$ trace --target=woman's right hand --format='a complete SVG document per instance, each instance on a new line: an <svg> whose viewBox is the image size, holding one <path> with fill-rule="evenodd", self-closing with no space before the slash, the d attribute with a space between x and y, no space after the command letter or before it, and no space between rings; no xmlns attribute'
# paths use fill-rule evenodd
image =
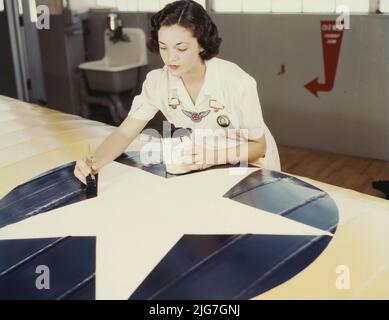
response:
<svg viewBox="0 0 389 320"><path fill-rule="evenodd" d="M86 185L86 177L91 174L95 176L98 172L92 157L88 157L82 160L78 160L75 165L74 174L80 181Z"/></svg>
<svg viewBox="0 0 389 320"><path fill-rule="evenodd" d="M86 158L77 161L74 170L74 174L82 183L86 184L86 177L90 174L95 175L106 165L121 155L128 146L140 133L147 124L149 120L140 120L127 117L119 127L111 133L97 149L93 154L89 148Z"/></svg>

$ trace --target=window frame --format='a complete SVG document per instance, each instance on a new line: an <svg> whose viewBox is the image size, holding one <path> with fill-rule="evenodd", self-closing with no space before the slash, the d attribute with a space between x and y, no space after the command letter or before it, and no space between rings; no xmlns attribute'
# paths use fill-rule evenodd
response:
<svg viewBox="0 0 389 320"><path fill-rule="evenodd" d="M238 13L251 14L249 13L266 14L331 14L335 15L339 14L336 11L337 3L343 0L333 0L335 6L333 11L314 11L316 10L308 11L304 11L304 1L308 0L301 0L301 11L276 11L278 12L273 11L273 2L271 5L271 11L249 11L243 10L243 0L233 0L236 1L240 1L241 5L240 6L241 9L238 11L230 11L216 10L215 2L219 0L207 0L208 4L207 8L210 12L217 13L227 13L231 14ZM350 12L351 15L356 14L369 14L376 13L376 11L380 6L380 0L365 0L368 1L369 10L361 12L353 11ZM388 14L389 12L389 0L383 0L388 2ZM270 0L272 2L275 0ZM349 1L345 0L343 1Z"/></svg>

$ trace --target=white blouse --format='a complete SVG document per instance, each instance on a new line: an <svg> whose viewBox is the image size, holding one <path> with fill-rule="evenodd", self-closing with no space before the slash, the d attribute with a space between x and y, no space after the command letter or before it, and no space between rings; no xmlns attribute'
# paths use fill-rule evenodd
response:
<svg viewBox="0 0 389 320"><path fill-rule="evenodd" d="M194 105L183 83L182 79L171 74L167 67L150 71L144 81L141 94L135 97L128 116L132 118L143 120L151 120L158 111L162 112L168 121L177 127L192 128L221 129L219 120L228 119L228 129L247 129L247 139L254 140L258 139L265 135L267 146L266 156L254 162L263 167L273 170L280 171L280 162L277 147L274 139L263 119L261 107L257 91L257 85L256 80L234 63L217 58L213 58L206 61L206 70L204 83Z"/></svg>

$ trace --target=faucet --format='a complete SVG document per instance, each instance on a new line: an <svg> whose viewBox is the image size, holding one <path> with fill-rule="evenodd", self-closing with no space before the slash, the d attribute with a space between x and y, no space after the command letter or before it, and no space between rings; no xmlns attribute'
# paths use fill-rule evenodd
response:
<svg viewBox="0 0 389 320"><path fill-rule="evenodd" d="M114 43L116 43L120 41L129 42L131 42L130 41L129 37L125 34L123 34L122 20L118 17L118 14L114 13L109 13L107 17L108 31L110 34L110 40Z"/></svg>

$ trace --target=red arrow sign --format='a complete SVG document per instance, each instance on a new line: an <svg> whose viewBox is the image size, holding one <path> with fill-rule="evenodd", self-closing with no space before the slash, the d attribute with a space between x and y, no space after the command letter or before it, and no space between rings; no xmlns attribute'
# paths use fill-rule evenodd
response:
<svg viewBox="0 0 389 320"><path fill-rule="evenodd" d="M335 79L339 57L342 40L343 36L343 29L339 31L336 27L336 21L321 21L321 30L323 51L325 74L325 83L319 83L319 77L317 77L313 80L305 85L305 88L317 97L318 97L318 91L328 92L332 90L334 86Z"/></svg>

